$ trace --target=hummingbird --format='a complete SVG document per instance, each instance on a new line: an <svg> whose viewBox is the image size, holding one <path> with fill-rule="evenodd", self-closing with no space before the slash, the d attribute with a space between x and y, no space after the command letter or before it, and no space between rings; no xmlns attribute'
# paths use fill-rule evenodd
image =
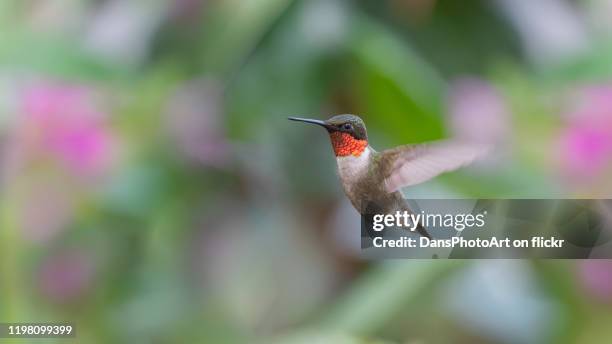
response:
<svg viewBox="0 0 612 344"><path fill-rule="evenodd" d="M303 122L321 126L327 130L336 159L339 177L345 194L355 209L362 215L383 214L392 214L398 211L412 212L400 189L427 181L443 173L455 170L472 162L487 153L488 148L483 145L449 140L426 143L404 145L378 152L370 146L364 121L360 117L350 114L342 114L323 120L289 117L288 120ZM424 227L420 226L417 229L420 235L432 238Z"/></svg>

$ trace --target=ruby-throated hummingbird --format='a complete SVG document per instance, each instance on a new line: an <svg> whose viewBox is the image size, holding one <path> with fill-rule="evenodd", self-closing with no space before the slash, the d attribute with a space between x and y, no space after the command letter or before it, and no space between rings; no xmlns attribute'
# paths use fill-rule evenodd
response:
<svg viewBox="0 0 612 344"><path fill-rule="evenodd" d="M360 214L393 214L398 211L411 211L406 201L399 190L404 187L422 183L442 173L454 170L470 163L488 151L484 146L453 141L442 141L425 144L405 145L378 152L369 145L365 124L358 116L347 114L334 116L326 121L291 117L290 120L314 124L324 127L329 134L337 162L339 174L345 194ZM426 230L422 227L418 228L420 235L430 237Z"/></svg>

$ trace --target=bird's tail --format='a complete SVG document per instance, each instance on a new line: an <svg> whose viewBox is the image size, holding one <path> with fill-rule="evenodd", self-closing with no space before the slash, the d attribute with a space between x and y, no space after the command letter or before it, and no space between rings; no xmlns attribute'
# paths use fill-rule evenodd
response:
<svg viewBox="0 0 612 344"><path fill-rule="evenodd" d="M421 236L426 237L429 239L432 239L432 237L427 230L422 224L419 220L416 229L417 231ZM403 200L403 205L402 207L404 211L406 211L411 214L415 214L414 213L410 208L406 200Z"/></svg>
<svg viewBox="0 0 612 344"><path fill-rule="evenodd" d="M431 235L429 233L424 226L423 226L419 223L418 222L417 229L418 233L422 236L429 238L427 239L432 239Z"/></svg>

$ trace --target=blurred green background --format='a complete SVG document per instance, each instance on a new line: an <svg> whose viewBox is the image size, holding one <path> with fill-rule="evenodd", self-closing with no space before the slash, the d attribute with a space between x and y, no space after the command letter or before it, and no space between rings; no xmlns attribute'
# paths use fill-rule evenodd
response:
<svg viewBox="0 0 612 344"><path fill-rule="evenodd" d="M343 196L335 171L335 162L325 132L286 121L290 114L324 119L338 113L356 113L366 121L374 148L453 137L500 145L502 151L488 161L405 191L408 198L611 198L612 182L612 0L461 1L445 0L142 0L3 0L0 4L0 322L67 321L76 323L77 340L35 340L39 343L599 343L612 342L612 261L363 261L359 259L359 217Z"/></svg>

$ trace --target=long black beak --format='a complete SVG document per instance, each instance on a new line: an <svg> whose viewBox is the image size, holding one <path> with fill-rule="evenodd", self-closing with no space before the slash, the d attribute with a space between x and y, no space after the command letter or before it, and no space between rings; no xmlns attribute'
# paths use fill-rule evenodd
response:
<svg viewBox="0 0 612 344"><path fill-rule="evenodd" d="M328 128L328 124L324 121L312 119L299 118L295 117L290 117L287 119L294 121L309 123L314 124Z"/></svg>

